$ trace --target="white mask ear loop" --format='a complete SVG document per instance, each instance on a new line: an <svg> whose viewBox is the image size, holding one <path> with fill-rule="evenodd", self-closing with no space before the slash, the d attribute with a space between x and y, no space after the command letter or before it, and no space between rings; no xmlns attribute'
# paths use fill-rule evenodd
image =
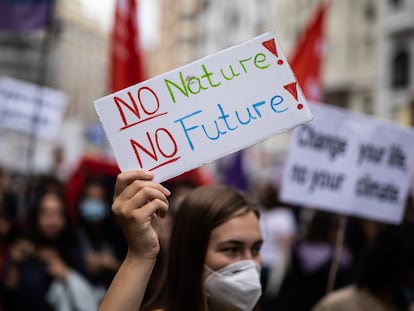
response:
<svg viewBox="0 0 414 311"><path fill-rule="evenodd" d="M212 274L208 275L205 281L205 282L209 279L211 279L213 275L214 275L218 276L219 274L208 266L207 264L204 264L204 268L209 272ZM208 296L209 296L208 292L206 290L205 288L205 290L207 295Z"/></svg>
<svg viewBox="0 0 414 311"><path fill-rule="evenodd" d="M215 273L215 271L211 269L208 265L204 264L204 268L208 271L212 273Z"/></svg>

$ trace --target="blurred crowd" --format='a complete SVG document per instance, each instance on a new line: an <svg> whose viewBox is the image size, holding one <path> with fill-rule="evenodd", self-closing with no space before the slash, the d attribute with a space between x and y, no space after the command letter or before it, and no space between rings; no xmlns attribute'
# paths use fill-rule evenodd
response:
<svg viewBox="0 0 414 311"><path fill-rule="evenodd" d="M83 310L87 311L96 309L126 253L127 247L119 226L111 215L113 191L117 171L97 168L89 170L82 168L67 181L52 175L33 176L24 190L13 187L10 174L3 168L0 172L0 311L39 310ZM279 200L277 186L269 181L262 181L246 191L261 207L260 223L265 240L261 251L263 266L261 271L263 292L259 307L262 311L349 310L408 310L414 301L414 207L411 195L407 200L403 223L397 226L289 205ZM169 215L162 221L159 234L161 250L144 299L149 299L160 284L168 251L170 229L176 212L184 196L199 185L215 181L190 174L188 178L182 177L165 182L165 186L171 191ZM338 241L338 237L342 232L343 240Z"/></svg>
<svg viewBox="0 0 414 311"><path fill-rule="evenodd" d="M14 191L8 172L2 169L0 175L0 271L1 283L0 310L95 310L125 255L126 245L119 228L111 216L110 207L115 176L107 174L87 174L84 169L79 171L84 174L80 180L75 176L69 181L64 181L53 175L32 176L27 186L19 191ZM68 200L68 195L72 195L72 200Z"/></svg>
<svg viewBox="0 0 414 311"><path fill-rule="evenodd" d="M368 310L413 310L414 306L414 207L411 194L406 200L405 215L401 225L392 225L355 217L343 216L320 210L311 210L286 204L277 200L277 190L272 184L267 184L258 195L259 201L264 209L261 220L263 224L264 244L262 250L264 265L262 272L263 278L264 294L262 298L262 311L281 310L343 311L348 310L359 311ZM273 249L266 246L269 242L273 243Z"/></svg>

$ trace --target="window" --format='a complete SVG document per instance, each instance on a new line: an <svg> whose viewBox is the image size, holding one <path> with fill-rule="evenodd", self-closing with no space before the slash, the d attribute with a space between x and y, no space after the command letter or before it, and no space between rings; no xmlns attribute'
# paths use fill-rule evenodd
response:
<svg viewBox="0 0 414 311"><path fill-rule="evenodd" d="M409 78L410 70L409 72L410 61L409 57L411 57L406 49L398 49L394 55L391 64L392 68L391 69L391 84L393 88L403 88L408 86L410 77Z"/></svg>
<svg viewBox="0 0 414 311"><path fill-rule="evenodd" d="M376 3L372 1L368 1L365 6L365 16L367 20L371 22L375 21L376 17Z"/></svg>
<svg viewBox="0 0 414 311"><path fill-rule="evenodd" d="M363 97L362 106L362 111L367 114L374 114L374 109L373 104L374 104L371 96L367 94Z"/></svg>
<svg viewBox="0 0 414 311"><path fill-rule="evenodd" d="M389 0L389 3L392 5L396 7L400 5L402 1L400 0Z"/></svg>

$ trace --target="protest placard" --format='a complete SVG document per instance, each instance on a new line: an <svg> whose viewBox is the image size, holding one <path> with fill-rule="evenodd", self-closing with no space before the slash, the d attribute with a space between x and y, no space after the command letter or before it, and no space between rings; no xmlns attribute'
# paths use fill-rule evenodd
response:
<svg viewBox="0 0 414 311"><path fill-rule="evenodd" d="M256 143L276 134L311 120L312 116L301 91L273 32L268 32L251 40L219 52L167 73L94 101L95 107L114 152L121 171L145 169L154 171L155 179L160 182Z"/></svg>
<svg viewBox="0 0 414 311"><path fill-rule="evenodd" d="M46 87L42 87L32 83L8 77L0 77L0 129L7 129L33 135L38 138L47 139L52 139L57 136L66 105L66 97L63 92Z"/></svg>
<svg viewBox="0 0 414 311"><path fill-rule="evenodd" d="M390 122L350 111L325 105L310 105L315 118L312 122L294 130L291 139L291 144L282 182L281 199L284 201L347 215L353 215L374 220L392 223L399 223L402 218L407 195L410 187L410 177L413 169L414 151L414 131L408 128L404 128Z"/></svg>

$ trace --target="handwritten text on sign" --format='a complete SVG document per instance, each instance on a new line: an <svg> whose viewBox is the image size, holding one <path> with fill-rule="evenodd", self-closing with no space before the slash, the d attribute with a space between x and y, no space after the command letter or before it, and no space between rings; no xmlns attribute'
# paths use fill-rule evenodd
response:
<svg viewBox="0 0 414 311"><path fill-rule="evenodd" d="M122 171L138 169L154 170L156 181L162 181L246 147L293 127L311 120L312 117L301 91L273 33L269 32L253 39L157 77L130 87L95 101L95 106L114 151L119 166Z"/></svg>
<svg viewBox="0 0 414 311"><path fill-rule="evenodd" d="M410 183L410 175L412 171L414 158L414 131L399 127L391 123L378 120L374 118L331 107L318 105L312 107L312 111L315 115L315 121L295 130L293 135L288 159L285 170L281 195L283 200L313 207L350 215L355 215L375 220L393 223L397 223L401 221L404 206Z"/></svg>
<svg viewBox="0 0 414 311"><path fill-rule="evenodd" d="M49 140L56 138L58 134L62 119L66 106L66 97L64 93L58 90L37 85L30 82L9 77L0 77L0 130L7 129L33 135L39 138Z"/></svg>

